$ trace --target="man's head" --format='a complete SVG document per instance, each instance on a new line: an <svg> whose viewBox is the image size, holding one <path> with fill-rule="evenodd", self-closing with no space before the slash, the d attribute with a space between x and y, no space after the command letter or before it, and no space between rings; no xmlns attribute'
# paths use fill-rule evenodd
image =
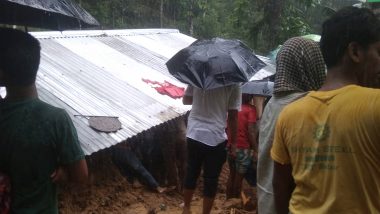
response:
<svg viewBox="0 0 380 214"><path fill-rule="evenodd" d="M380 74L380 21L369 9L352 7L346 7L339 11L323 23L322 30L321 40L320 44L322 53L328 69L343 65L346 68L352 68L358 80L360 85L367 86L372 86L375 84L372 79L377 79L376 75Z"/></svg>
<svg viewBox="0 0 380 214"><path fill-rule="evenodd" d="M320 88L324 81L326 76L325 69L325 64L318 43L312 40L300 37L294 37L286 41L278 53L276 59L276 74L274 86L274 93L277 94L284 92L304 92L312 90L316 90Z"/></svg>
<svg viewBox="0 0 380 214"><path fill-rule="evenodd" d="M37 39L27 33L21 31L8 28L0 28L0 86L28 86L34 84L36 77L37 72L40 61L40 45Z"/></svg>

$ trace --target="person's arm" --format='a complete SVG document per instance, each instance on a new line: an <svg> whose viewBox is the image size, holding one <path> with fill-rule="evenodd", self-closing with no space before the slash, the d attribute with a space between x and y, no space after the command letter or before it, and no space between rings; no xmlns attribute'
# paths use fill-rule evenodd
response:
<svg viewBox="0 0 380 214"><path fill-rule="evenodd" d="M238 121L238 110L228 110L228 120L227 118L228 124L228 134L231 147L231 154L234 158L236 155L236 147L237 139Z"/></svg>
<svg viewBox="0 0 380 214"><path fill-rule="evenodd" d="M257 128L256 122L253 122L248 124L248 138L250 146L250 147L253 151L253 155L256 160L257 160L258 147L257 138L258 133Z"/></svg>
<svg viewBox="0 0 380 214"><path fill-rule="evenodd" d="M75 162L71 164L66 164L68 165L58 167L53 173L52 172L51 178L54 183L59 183L69 181L67 182L76 183L84 183L87 181L88 177L88 171L87 164L85 159L83 159Z"/></svg>
<svg viewBox="0 0 380 214"><path fill-rule="evenodd" d="M192 105L193 101L193 97L191 96L187 96L185 95L182 100L183 104L186 105Z"/></svg>
<svg viewBox="0 0 380 214"><path fill-rule="evenodd" d="M56 125L56 138L57 152L58 166L51 175L51 178L53 182L69 181L75 183L83 183L87 181L88 175L88 170L85 158L85 155L80 145L77 133L73 123L69 116L65 111L61 111L59 115L58 113L55 119Z"/></svg>
<svg viewBox="0 0 380 214"><path fill-rule="evenodd" d="M289 164L281 164L275 161L274 162L273 186L275 203L275 207L278 214L288 214L289 212L289 204L292 193L295 187L294 181L292 175L292 166Z"/></svg>
<svg viewBox="0 0 380 214"><path fill-rule="evenodd" d="M184 105L192 105L193 101L193 87L189 85L186 89L185 92L184 97L183 95L182 101Z"/></svg>
<svg viewBox="0 0 380 214"><path fill-rule="evenodd" d="M88 171L87 164L85 159L83 159L67 165L64 167L67 169L68 175L68 179L70 182L79 183L84 183L87 181L88 177Z"/></svg>

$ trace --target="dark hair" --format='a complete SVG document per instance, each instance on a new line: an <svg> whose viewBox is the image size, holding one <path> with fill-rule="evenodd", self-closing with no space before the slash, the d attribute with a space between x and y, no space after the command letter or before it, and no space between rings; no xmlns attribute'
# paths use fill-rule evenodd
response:
<svg viewBox="0 0 380 214"><path fill-rule="evenodd" d="M327 20L323 24L320 44L322 53L327 67L328 69L338 64L343 56L348 46L352 42L356 42L364 48L367 48L371 44L380 40L380 22L371 10L365 8L345 7L338 11Z"/></svg>
<svg viewBox="0 0 380 214"><path fill-rule="evenodd" d="M25 32L9 28L0 28L0 69L4 74L6 83L4 82L5 86L10 85L24 86L32 84L35 82L36 76L40 61L40 45L38 40L29 34Z"/></svg>
<svg viewBox="0 0 380 214"><path fill-rule="evenodd" d="M254 95L248 94L243 93L242 96L242 104L250 104L248 103L252 100L253 96Z"/></svg>

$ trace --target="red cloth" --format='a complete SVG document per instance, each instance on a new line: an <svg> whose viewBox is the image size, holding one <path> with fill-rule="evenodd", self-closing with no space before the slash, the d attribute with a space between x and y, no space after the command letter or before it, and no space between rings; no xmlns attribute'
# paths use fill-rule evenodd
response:
<svg viewBox="0 0 380 214"><path fill-rule="evenodd" d="M256 113L256 109L252 106L247 104L243 104L241 107L241 111L239 111L238 116L238 124L237 143L236 148L245 149L246 149L250 148L248 134L248 127L249 123L255 123L257 119Z"/></svg>
<svg viewBox="0 0 380 214"><path fill-rule="evenodd" d="M166 81L163 82L165 83L161 83L157 81L153 81L146 79L141 79L145 82L152 85L153 89L154 87L158 93L165 95L167 95L174 99L180 98L184 96L184 93L185 89L172 84Z"/></svg>

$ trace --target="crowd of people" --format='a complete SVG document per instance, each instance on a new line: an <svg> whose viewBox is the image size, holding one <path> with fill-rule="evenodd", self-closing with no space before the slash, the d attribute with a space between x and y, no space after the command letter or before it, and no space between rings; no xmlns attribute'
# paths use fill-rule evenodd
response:
<svg viewBox="0 0 380 214"><path fill-rule="evenodd" d="M227 197L237 197L240 190L242 175L246 170L248 159L257 159L257 179L258 213L278 214L333 213L380 213L380 166L380 147L378 143L380 137L377 125L380 121L380 93L379 89L380 71L380 21L369 9L348 7L340 10L323 23L320 43L304 38L298 37L292 38L285 42L276 59L276 72L273 95L267 104L259 121L255 120L255 112L247 107L246 96L232 86L206 91L190 88L183 99L185 104L192 103L193 108L190 114L187 134L189 159L197 159L194 163L190 161L187 172L188 180L194 181L186 185L184 213L190 213L191 196L195 187L194 179L198 177L202 165L204 170L203 177L205 181L204 193L203 214L210 213L215 192L215 187L225 155L220 147L225 147L227 140L230 175L227 187ZM258 145L256 132L253 127L258 128ZM227 126L227 136L223 130Z"/></svg>
<svg viewBox="0 0 380 214"><path fill-rule="evenodd" d="M284 43L276 58L276 72L273 95L262 111L262 106L255 108L252 95L242 93L239 84L206 90L191 86L186 89L183 104L192 106L187 123L187 160L185 177L183 182L184 214L191 213L191 203L198 179L202 171L203 181L203 214L211 213L218 186L218 178L227 159L230 170L226 194L227 198L239 197L243 179L249 167L253 164L257 167L258 214L351 213L380 213L380 130L377 126L380 122L380 56L380 21L369 9L348 7L340 10L323 23L320 43L301 37L291 38ZM57 183L63 180L80 183L86 182L88 172L84 154L79 144L77 134L69 115L63 110L52 106L39 100L35 82L40 59L40 46L38 40L27 33L12 29L0 28L0 86L6 87L7 95L0 103L0 182L4 174L9 176L11 187L10 208L0 197L0 212L21 213L58 213L57 196ZM126 145L119 145L113 149L113 161L123 172L125 164L142 174L152 189L161 192L161 187L145 169ZM1 188L0 196L4 195Z"/></svg>

